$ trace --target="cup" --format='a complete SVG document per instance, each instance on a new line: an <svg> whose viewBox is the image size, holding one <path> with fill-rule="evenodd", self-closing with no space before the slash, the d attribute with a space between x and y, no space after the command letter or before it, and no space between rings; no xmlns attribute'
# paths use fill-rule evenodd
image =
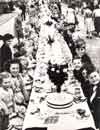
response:
<svg viewBox="0 0 100 130"><path fill-rule="evenodd" d="M81 99L81 92L80 88L75 88L75 97L79 99L80 97Z"/></svg>
<svg viewBox="0 0 100 130"><path fill-rule="evenodd" d="M81 118L85 117L86 110L84 109L80 109L82 108L78 109L77 108L77 112L81 117Z"/></svg>

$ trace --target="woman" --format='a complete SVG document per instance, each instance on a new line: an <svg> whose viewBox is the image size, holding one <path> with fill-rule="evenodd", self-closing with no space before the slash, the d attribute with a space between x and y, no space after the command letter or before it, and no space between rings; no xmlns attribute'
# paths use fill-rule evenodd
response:
<svg viewBox="0 0 100 130"><path fill-rule="evenodd" d="M84 19L86 26L87 38L91 38L90 39L92 38L92 33L94 30L94 25L92 15L93 17L91 9L89 9L91 8L87 6L87 7L84 12Z"/></svg>

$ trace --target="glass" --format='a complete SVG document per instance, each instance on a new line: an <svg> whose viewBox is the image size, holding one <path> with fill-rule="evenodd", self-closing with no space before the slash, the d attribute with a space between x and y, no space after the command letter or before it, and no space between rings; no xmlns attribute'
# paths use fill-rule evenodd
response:
<svg viewBox="0 0 100 130"><path fill-rule="evenodd" d="M82 109L77 109L77 113L81 116L81 118L85 117L86 110Z"/></svg>
<svg viewBox="0 0 100 130"><path fill-rule="evenodd" d="M80 88L75 88L75 90L74 95L75 93L74 101L75 103L79 103L81 100L81 96L82 98Z"/></svg>
<svg viewBox="0 0 100 130"><path fill-rule="evenodd" d="M51 89L52 92L56 92L56 86L54 84Z"/></svg>
<svg viewBox="0 0 100 130"><path fill-rule="evenodd" d="M80 88L75 88L75 95L77 98L81 97L81 93Z"/></svg>

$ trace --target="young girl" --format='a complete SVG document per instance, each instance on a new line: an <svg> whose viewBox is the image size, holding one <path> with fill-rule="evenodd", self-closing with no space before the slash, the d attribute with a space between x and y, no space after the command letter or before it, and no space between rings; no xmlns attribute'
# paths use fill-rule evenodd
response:
<svg viewBox="0 0 100 130"><path fill-rule="evenodd" d="M77 40L76 39L75 46L75 51L77 56L80 57L83 64L92 64L92 62L89 56L87 55L86 50L86 44L84 40L80 38Z"/></svg>
<svg viewBox="0 0 100 130"><path fill-rule="evenodd" d="M14 94L14 98L17 110L18 109L20 109L22 105L22 107L25 107L26 103L27 105L28 100L28 96L27 92L24 87L25 87L25 86L22 79L22 74L20 72L22 71L22 67L19 61L19 60L14 59L11 61L10 62L8 66L8 71L10 72L11 76L11 80L13 87Z"/></svg>

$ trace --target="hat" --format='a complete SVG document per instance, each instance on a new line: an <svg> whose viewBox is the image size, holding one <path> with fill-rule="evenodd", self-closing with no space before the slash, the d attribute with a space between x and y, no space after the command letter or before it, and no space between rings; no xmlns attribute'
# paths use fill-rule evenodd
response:
<svg viewBox="0 0 100 130"><path fill-rule="evenodd" d="M11 34L8 33L4 35L4 40L6 41L14 38L15 37Z"/></svg>

